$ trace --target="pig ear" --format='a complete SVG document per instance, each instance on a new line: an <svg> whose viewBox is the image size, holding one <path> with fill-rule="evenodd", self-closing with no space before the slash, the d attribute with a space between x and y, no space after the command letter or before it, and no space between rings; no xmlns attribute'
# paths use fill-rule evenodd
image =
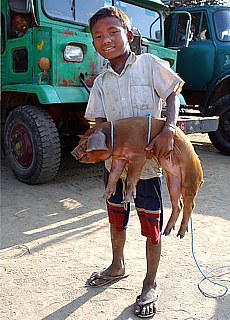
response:
<svg viewBox="0 0 230 320"><path fill-rule="evenodd" d="M107 148L105 141L106 143L106 137L104 133L100 131L98 131L89 136L88 139L87 144L87 148L86 152L89 152L95 150L108 150L108 146Z"/></svg>

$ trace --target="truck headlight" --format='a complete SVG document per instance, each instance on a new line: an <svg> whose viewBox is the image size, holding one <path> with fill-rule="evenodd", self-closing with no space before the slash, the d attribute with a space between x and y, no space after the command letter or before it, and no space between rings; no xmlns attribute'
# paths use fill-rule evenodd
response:
<svg viewBox="0 0 230 320"><path fill-rule="evenodd" d="M81 47L74 45L67 44L64 51L64 58L66 61L77 62L82 62L84 57L83 51Z"/></svg>

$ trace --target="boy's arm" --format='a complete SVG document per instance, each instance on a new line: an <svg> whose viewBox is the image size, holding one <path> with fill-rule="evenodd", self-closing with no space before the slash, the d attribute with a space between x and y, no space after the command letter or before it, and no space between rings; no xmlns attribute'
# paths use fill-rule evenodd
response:
<svg viewBox="0 0 230 320"><path fill-rule="evenodd" d="M169 155L173 148L174 138L175 129L178 116L180 103L177 94L173 92L173 93L170 94L166 100L167 108L166 117L166 121L165 125L162 130L155 138L151 140L148 146L147 146L145 150L149 152L151 155L155 155L157 157L165 157Z"/></svg>

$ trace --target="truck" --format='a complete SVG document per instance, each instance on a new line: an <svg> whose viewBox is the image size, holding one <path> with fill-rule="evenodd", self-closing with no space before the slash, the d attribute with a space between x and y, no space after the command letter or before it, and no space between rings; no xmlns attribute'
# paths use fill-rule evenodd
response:
<svg viewBox="0 0 230 320"><path fill-rule="evenodd" d="M123 10L130 17L134 30L135 37L131 49L137 54L144 52L150 52L169 62L173 70L177 72L177 56L179 48L171 43L166 43L165 26L169 13L169 6L159 0L133 0L125 1L103 0L79 1L59 0L55 1L49 0L2 0L1 13L1 117L2 143L3 149L10 167L18 180L31 185L48 182L56 176L60 167L62 147L66 145L76 143L81 135L89 128L90 124L84 119L84 115L91 88L96 77L105 63L104 59L95 52L88 24L88 18L101 7L113 5ZM201 113L201 117L182 114L177 124L187 133L217 131L219 115L225 119L220 113L212 109L212 113L206 112ZM19 36L12 24L15 15L24 15L29 23L29 27L24 34ZM188 42L191 16L187 14L188 21L185 32L187 37L185 46ZM187 107L185 100L180 96L182 111ZM221 99L219 94L216 104L217 108L226 98ZM172 27L175 23L176 19L171 19ZM174 36L170 33L169 41Z"/></svg>
<svg viewBox="0 0 230 320"><path fill-rule="evenodd" d="M214 146L222 153L226 155L230 155L230 6L223 4L228 2L213 0L209 1L195 0L176 2L171 0L170 7L170 14L168 14L165 23L165 40L166 46L178 50L177 63L176 69L185 82L183 89L183 93L186 103L184 114L190 116L195 115L203 117L219 116L219 122L218 129L208 133L210 139ZM187 27L189 20L191 25L191 29L189 45L186 44L186 33Z"/></svg>

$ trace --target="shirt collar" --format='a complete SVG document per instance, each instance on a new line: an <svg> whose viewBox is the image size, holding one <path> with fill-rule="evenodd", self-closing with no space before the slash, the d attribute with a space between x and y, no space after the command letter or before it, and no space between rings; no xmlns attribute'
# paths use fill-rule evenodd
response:
<svg viewBox="0 0 230 320"><path fill-rule="evenodd" d="M136 56L134 52L131 51L129 56L122 71L120 75L122 75L126 68L129 64L133 64L136 60ZM111 64L108 60L107 62L104 66L102 70L102 72L107 72L107 71L117 74L113 69L111 66Z"/></svg>

